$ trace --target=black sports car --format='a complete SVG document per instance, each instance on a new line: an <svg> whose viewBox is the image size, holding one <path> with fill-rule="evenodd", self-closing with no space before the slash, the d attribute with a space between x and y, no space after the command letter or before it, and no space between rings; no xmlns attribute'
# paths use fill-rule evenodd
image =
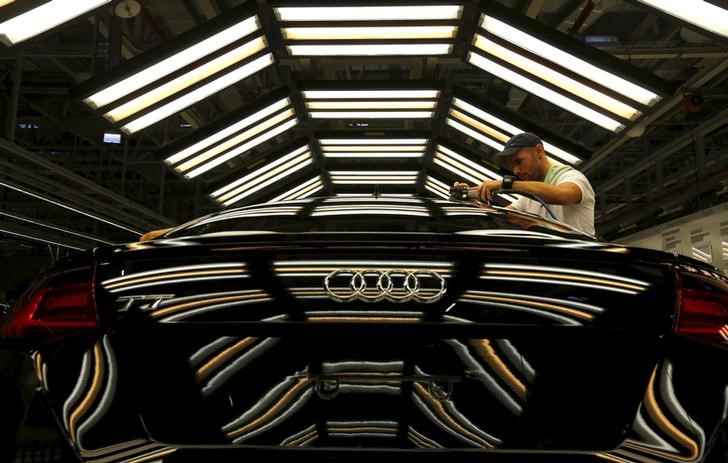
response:
<svg viewBox="0 0 728 463"><path fill-rule="evenodd" d="M197 219L150 241L101 248L73 257L45 273L16 304L2 327L5 348L28 349L42 393L74 451L86 462L279 461L535 461L682 462L721 461L720 431L728 414L728 278L714 268L686 257L602 242L556 222L502 208L428 199L384 198L322 198L273 203L228 210Z"/></svg>

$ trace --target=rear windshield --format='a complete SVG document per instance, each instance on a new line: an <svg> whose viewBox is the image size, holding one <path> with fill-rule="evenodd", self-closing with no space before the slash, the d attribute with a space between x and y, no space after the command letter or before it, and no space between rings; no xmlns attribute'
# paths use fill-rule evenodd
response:
<svg viewBox="0 0 728 463"><path fill-rule="evenodd" d="M166 237L195 236L228 232L262 232L285 233L323 232L440 233L477 233L481 231L514 230L527 230L534 233L545 233L573 237L576 233L580 238L589 237L556 222L552 222L529 214L524 214L502 208L478 207L465 203L424 199L400 199L396 200L378 199L357 200L333 198L316 198L318 199L271 203L229 210L203 217L175 229Z"/></svg>

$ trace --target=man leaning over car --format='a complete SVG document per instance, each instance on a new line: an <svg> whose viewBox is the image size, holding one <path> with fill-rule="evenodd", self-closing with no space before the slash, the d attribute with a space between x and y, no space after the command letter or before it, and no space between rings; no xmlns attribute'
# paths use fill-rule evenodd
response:
<svg viewBox="0 0 728 463"><path fill-rule="evenodd" d="M594 216L595 194L587 178L580 172L570 166L554 163L546 156L541 139L533 133L525 132L513 136L505 145L503 150L495 155L496 162L513 172L515 176L506 175L502 180L486 180L480 185L472 188L477 192L477 198L483 201L490 201L493 190L506 189L520 190L538 195L550 207L557 219L587 233L594 234ZM550 217L543 205L535 201L522 196L508 206L519 211L528 212L544 217ZM461 182L455 186L465 186Z"/></svg>

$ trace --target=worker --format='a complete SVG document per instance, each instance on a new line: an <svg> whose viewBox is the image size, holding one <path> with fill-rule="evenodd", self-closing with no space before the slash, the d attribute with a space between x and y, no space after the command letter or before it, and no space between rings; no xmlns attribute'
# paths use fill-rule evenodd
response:
<svg viewBox="0 0 728 463"><path fill-rule="evenodd" d="M569 166L557 163L548 158L540 138L533 133L525 132L514 135L505 145L502 151L495 155L495 159L498 164L512 172L515 176L507 175L498 180L487 180L478 186L470 188L475 190L475 196L482 201L490 201L493 190L519 190L538 195L550 208L558 220L590 234L595 234L594 217L595 194L587 178L579 171ZM508 207L519 211L532 213L544 217L550 217L542 204L523 195ZM455 187L462 187L468 185L456 182Z"/></svg>

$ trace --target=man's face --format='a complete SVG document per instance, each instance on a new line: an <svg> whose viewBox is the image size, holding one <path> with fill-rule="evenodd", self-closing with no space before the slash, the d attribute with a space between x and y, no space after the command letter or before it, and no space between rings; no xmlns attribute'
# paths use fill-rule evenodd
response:
<svg viewBox="0 0 728 463"><path fill-rule="evenodd" d="M512 156L509 161L511 169L515 176L524 181L542 181L545 175L542 171L542 167L537 155L536 147L527 147L522 149Z"/></svg>

